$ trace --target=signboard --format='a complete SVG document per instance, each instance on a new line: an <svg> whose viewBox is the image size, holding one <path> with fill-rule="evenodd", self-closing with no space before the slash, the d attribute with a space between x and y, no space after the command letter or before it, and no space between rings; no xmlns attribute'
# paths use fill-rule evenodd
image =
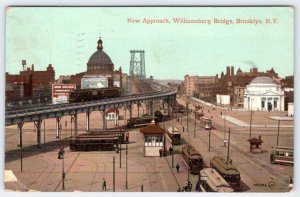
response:
<svg viewBox="0 0 300 197"><path fill-rule="evenodd" d="M205 181L209 180L208 179L208 176L202 176L201 175L200 180Z"/></svg>
<svg viewBox="0 0 300 197"><path fill-rule="evenodd" d="M223 95L217 94L216 97L217 103L223 105L229 105L230 103L230 95Z"/></svg>
<svg viewBox="0 0 300 197"><path fill-rule="evenodd" d="M91 89L104 88L108 87L108 81L107 77L100 76L88 77L87 78L86 76L81 79L81 89Z"/></svg>
<svg viewBox="0 0 300 197"><path fill-rule="evenodd" d="M74 84L53 84L52 87L52 100L53 104L61 103L65 103L68 102L69 94L71 90L75 90L76 89L76 85Z"/></svg>

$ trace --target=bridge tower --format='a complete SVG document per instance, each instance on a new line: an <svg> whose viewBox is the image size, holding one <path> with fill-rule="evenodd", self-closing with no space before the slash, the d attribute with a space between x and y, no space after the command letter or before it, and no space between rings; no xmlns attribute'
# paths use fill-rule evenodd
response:
<svg viewBox="0 0 300 197"><path fill-rule="evenodd" d="M131 55L130 64L130 77L135 77L133 76L144 78L146 78L145 63L145 51L143 50L130 50Z"/></svg>

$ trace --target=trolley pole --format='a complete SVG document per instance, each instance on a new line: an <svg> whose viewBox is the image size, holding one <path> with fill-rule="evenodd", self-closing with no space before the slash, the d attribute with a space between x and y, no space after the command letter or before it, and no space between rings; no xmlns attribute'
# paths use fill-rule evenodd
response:
<svg viewBox="0 0 300 197"><path fill-rule="evenodd" d="M194 119L195 117L194 124L194 138L196 138L196 109L195 111L195 115Z"/></svg>
<svg viewBox="0 0 300 197"><path fill-rule="evenodd" d="M127 191L128 188L128 144L126 144L126 176L125 187Z"/></svg>
<svg viewBox="0 0 300 197"><path fill-rule="evenodd" d="M45 119L43 123L44 127L44 153L45 151Z"/></svg>
<svg viewBox="0 0 300 197"><path fill-rule="evenodd" d="M113 192L115 192L115 158L113 155Z"/></svg>
<svg viewBox="0 0 300 197"><path fill-rule="evenodd" d="M250 115L250 127L249 136L251 139L252 126L252 115L253 113L251 108Z"/></svg>
<svg viewBox="0 0 300 197"><path fill-rule="evenodd" d="M230 143L230 127L229 129L229 134L228 139L228 143L227 156L227 162L229 162L229 157Z"/></svg>
<svg viewBox="0 0 300 197"><path fill-rule="evenodd" d="M279 142L279 138L280 124L280 120L278 120L278 127L277 140L276 146L278 146Z"/></svg>

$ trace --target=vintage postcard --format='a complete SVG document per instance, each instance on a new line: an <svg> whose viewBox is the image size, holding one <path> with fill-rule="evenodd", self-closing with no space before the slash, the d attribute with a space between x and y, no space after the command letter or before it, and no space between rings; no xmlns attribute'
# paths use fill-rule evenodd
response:
<svg viewBox="0 0 300 197"><path fill-rule="evenodd" d="M5 191L81 192L291 192L294 188L294 8L282 7L7 7L6 12L5 61L6 65L5 84Z"/></svg>

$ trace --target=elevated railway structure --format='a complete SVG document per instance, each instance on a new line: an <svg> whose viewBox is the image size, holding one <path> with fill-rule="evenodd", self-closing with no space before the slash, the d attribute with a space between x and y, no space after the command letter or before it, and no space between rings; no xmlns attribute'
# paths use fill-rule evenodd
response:
<svg viewBox="0 0 300 197"><path fill-rule="evenodd" d="M41 125L43 120L51 118L56 118L56 138L59 138L60 134L60 121L63 116L70 116L73 120L71 124L74 124L75 137L78 131L77 126L77 115L80 113L86 113L86 131L90 131L90 116L91 112L96 111L100 111L102 116L103 124L103 129L106 129L106 121L105 114L106 110L112 108L116 109L121 108L128 109L130 118L132 117L132 107L135 103L139 107L143 103L148 107L151 115L153 115L153 103L162 101L163 103L167 103L168 105L169 112L176 99L176 91L172 90L151 80L141 79L139 80L152 87L153 91L141 94L135 94L130 96L107 99L92 101L73 103L53 105L47 105L43 107L27 108L28 109L14 110L6 111L5 116L5 125L8 126L17 124L20 137L20 146L22 146L22 128L24 123L29 122L33 122L36 128L37 138L37 144L39 148L41 144Z"/></svg>

